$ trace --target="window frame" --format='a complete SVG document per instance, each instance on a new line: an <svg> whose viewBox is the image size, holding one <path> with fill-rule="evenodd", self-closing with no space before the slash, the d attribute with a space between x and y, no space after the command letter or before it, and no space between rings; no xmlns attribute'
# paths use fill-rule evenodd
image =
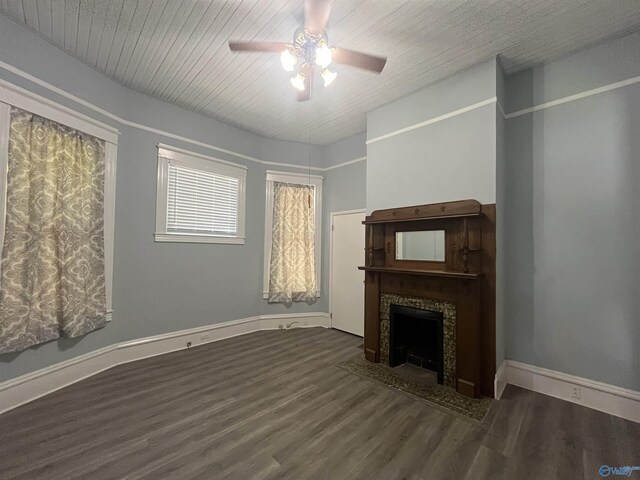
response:
<svg viewBox="0 0 640 480"><path fill-rule="evenodd" d="M317 288L316 293L316 298L321 297L321 271L322 249L322 194L323 176L298 173L266 170L266 177L265 200L265 224L263 276L263 290L262 295L263 299L268 299L269 293L269 279L272 242L273 210L273 199L274 191L273 186L274 182L278 182L294 184L310 185L314 187L315 233L315 248L316 284Z"/></svg>
<svg viewBox="0 0 640 480"><path fill-rule="evenodd" d="M116 128L73 110L4 80L0 80L0 254L3 247L5 229L7 186L9 130L10 120L10 107L13 106L95 137L105 142L104 205L104 256L107 321L111 321L113 312L113 277L116 187L117 153L118 137L120 133Z"/></svg>
<svg viewBox="0 0 640 480"><path fill-rule="evenodd" d="M156 220L154 238L156 242L189 243L213 243L243 245L245 241L246 180L247 170L246 166L208 156L160 143L157 147L158 151L157 160ZM171 162L182 166L215 174L238 179L237 231L235 236L228 236L209 234L181 232L167 232L168 188L168 178L169 166Z"/></svg>

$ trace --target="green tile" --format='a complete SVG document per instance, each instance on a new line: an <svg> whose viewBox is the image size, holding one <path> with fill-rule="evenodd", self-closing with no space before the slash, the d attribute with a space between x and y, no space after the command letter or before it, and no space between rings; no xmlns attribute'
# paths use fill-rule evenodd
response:
<svg viewBox="0 0 640 480"><path fill-rule="evenodd" d="M389 335L390 305L393 304L438 312L443 313L444 361L444 377L443 384L455 389L456 356L456 311L455 304L447 301L387 293L381 293L380 298L380 361L387 366L389 363Z"/></svg>
<svg viewBox="0 0 640 480"><path fill-rule="evenodd" d="M493 400L489 398L476 399L459 394L456 390L447 386L436 384L424 384L416 381L412 381L397 374L387 364L370 362L366 360L363 354L359 354L357 357L339 364L338 367L369 380L379 382L389 387L393 388L440 407L450 412L476 422L481 422L491 405Z"/></svg>

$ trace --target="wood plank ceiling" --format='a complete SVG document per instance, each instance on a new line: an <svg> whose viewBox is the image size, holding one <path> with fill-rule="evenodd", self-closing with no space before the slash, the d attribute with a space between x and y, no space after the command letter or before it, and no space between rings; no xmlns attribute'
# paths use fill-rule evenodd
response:
<svg viewBox="0 0 640 480"><path fill-rule="evenodd" d="M366 130L366 112L501 53L507 73L550 61L600 41L640 28L640 0L336 0L327 30L331 44L389 57L386 68L380 76L339 66L335 84L325 89L317 78L311 102L297 103L286 73L281 68L277 54L232 54L227 47L227 39L291 41L294 29L303 22L303 1L297 0L0 0L0 10L101 72L127 86L267 137L321 144L333 142Z"/></svg>

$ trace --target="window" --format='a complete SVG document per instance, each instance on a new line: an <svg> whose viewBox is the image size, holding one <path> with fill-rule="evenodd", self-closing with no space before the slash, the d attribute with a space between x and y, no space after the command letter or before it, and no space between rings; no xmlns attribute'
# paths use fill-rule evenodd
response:
<svg viewBox="0 0 640 480"><path fill-rule="evenodd" d="M63 336L77 337L101 327L112 318L112 276L116 157L118 133L116 129L15 86L5 83L0 88L0 251L3 267L0 273L0 322L5 326L0 337L0 353L16 351ZM24 278L30 287L25 291ZM33 277L34 270L41 274ZM76 208L81 203L82 211Z"/></svg>
<svg viewBox="0 0 640 480"><path fill-rule="evenodd" d="M321 227L322 219L322 177L314 175L266 171L265 239L263 281L263 297L271 302L311 301L320 296ZM280 258L280 267L277 272L272 270L273 249ZM287 258L287 255L295 255L295 258ZM277 288L273 289L274 282L278 284ZM316 292L310 292L311 287ZM282 228L288 230L283 233Z"/></svg>
<svg viewBox="0 0 640 480"><path fill-rule="evenodd" d="M246 179L246 167L164 145L158 145L158 162L156 224L155 240L161 242L186 242L244 244L245 185Z"/></svg>

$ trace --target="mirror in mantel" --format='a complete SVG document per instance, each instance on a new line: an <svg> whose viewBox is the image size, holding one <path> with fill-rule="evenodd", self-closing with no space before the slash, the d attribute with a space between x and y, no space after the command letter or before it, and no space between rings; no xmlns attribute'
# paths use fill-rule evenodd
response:
<svg viewBox="0 0 640 480"><path fill-rule="evenodd" d="M445 262L445 234L444 230L435 230L431 231L408 231L396 232L396 260L440 261Z"/></svg>

